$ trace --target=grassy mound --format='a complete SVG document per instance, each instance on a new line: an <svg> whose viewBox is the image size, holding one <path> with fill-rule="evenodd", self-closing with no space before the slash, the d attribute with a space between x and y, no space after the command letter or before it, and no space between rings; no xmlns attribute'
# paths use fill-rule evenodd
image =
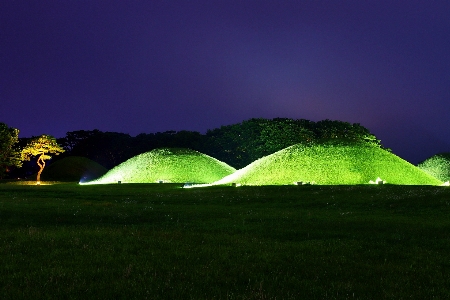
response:
<svg viewBox="0 0 450 300"><path fill-rule="evenodd" d="M361 142L328 141L317 144L297 144L260 159L213 184L239 183L246 185L275 185L292 184L296 182L314 182L318 184L338 185L343 184L366 184L379 178L390 184L429 185L438 185L443 183L404 160L393 154L376 146Z"/></svg>
<svg viewBox="0 0 450 300"><path fill-rule="evenodd" d="M88 183L99 184L117 183L119 180L123 183L135 183L170 182L185 183L183 182L202 183L210 183L233 173L235 169L225 163L206 155L193 150L177 148L163 148L153 150L149 152L141 154L130 159L117 166L98 179Z"/></svg>
<svg viewBox="0 0 450 300"><path fill-rule="evenodd" d="M107 172L107 169L95 162L87 158L78 156L69 156L53 163L45 167L41 175L41 181L73 181L88 180L92 180L101 176ZM36 174L32 177L36 178Z"/></svg>
<svg viewBox="0 0 450 300"><path fill-rule="evenodd" d="M450 153L442 153L433 156L418 164L418 168L429 174L442 181L450 181Z"/></svg>

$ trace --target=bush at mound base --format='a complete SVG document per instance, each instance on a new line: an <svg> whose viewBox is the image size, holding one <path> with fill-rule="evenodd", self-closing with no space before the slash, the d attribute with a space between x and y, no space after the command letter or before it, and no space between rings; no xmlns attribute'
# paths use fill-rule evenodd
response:
<svg viewBox="0 0 450 300"><path fill-rule="evenodd" d="M297 144L260 159L213 184L237 183L245 185L277 185L292 184L296 182L313 182L317 184L331 185L348 184L367 184L371 181L375 181L379 178L391 184L428 185L438 185L443 183L397 156L381 148L362 142L334 141L327 141L322 143L310 144Z"/></svg>
<svg viewBox="0 0 450 300"><path fill-rule="evenodd" d="M116 183L120 181L123 183L153 183L162 181L167 182L183 183L187 182L196 183L210 183L233 173L235 169L225 163L209 156L193 150L177 148L163 148L154 150L136 156L113 168L100 178L89 183L99 184Z"/></svg>
<svg viewBox="0 0 450 300"><path fill-rule="evenodd" d="M76 156L68 156L52 163L45 167L41 175L41 179L44 181L71 181L88 180L92 180L101 176L107 172L107 169L102 166L94 161L84 157Z"/></svg>
<svg viewBox="0 0 450 300"><path fill-rule="evenodd" d="M450 181L450 153L442 153L433 156L418 164L418 168L429 174L442 181Z"/></svg>

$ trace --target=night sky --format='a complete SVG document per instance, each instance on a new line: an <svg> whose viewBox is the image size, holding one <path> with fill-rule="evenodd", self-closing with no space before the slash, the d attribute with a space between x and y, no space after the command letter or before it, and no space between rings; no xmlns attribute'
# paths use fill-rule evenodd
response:
<svg viewBox="0 0 450 300"><path fill-rule="evenodd" d="M450 114L450 1L397 0L353 1L255 1L251 0L157 1L43 1L22 1L4 0L0 6L0 121L20 130L19 138L45 134L62 137L69 131L94 129L127 133L133 135L171 130L191 130L200 132L249 119L282 117L318 121L327 119L358 123L366 127L396 154L414 164L440 152L450 152L449 118Z"/></svg>

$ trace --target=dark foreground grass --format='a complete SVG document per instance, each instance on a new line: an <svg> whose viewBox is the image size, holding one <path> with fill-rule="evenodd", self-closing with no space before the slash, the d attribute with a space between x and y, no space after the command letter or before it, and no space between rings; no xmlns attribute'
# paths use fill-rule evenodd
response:
<svg viewBox="0 0 450 300"><path fill-rule="evenodd" d="M337 186L216 187L200 189L179 189L176 185L156 184L136 185L82 186L67 184L47 186L23 186L0 184L0 281L1 299L295 299L446 299L450 294L450 189L443 187L415 186Z"/></svg>

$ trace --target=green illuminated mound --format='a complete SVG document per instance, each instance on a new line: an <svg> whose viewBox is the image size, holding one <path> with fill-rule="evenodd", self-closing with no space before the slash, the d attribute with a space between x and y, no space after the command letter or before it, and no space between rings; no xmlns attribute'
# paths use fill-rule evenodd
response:
<svg viewBox="0 0 450 300"><path fill-rule="evenodd" d="M99 179L88 183L100 184L115 183L119 181L123 183L141 183L168 182L183 183L187 182L196 183L211 183L232 173L236 170L225 163L206 155L193 150L176 148L163 148L154 150L139 155L132 158L115 167Z"/></svg>
<svg viewBox="0 0 450 300"><path fill-rule="evenodd" d="M107 169L95 162L87 158L78 156L70 156L65 158L58 160L44 168L41 178L44 181L74 181L78 182L80 180L92 180L101 176L107 172Z"/></svg>
<svg viewBox="0 0 450 300"><path fill-rule="evenodd" d="M390 184L431 185L443 184L440 181L393 154L376 146L372 146L365 142L328 141L317 144L297 144L260 159L215 183L220 184L235 183L247 185L279 185L292 184L296 182L313 182L317 184L331 185L350 184L366 184L379 178Z"/></svg>
<svg viewBox="0 0 450 300"><path fill-rule="evenodd" d="M442 153L433 156L418 164L418 168L429 174L442 181L450 181L450 153Z"/></svg>

